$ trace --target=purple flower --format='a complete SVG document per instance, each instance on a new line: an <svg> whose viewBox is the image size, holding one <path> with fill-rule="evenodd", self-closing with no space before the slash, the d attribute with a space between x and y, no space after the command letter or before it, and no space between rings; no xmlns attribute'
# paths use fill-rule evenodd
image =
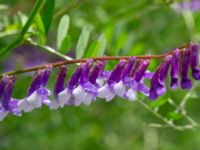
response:
<svg viewBox="0 0 200 150"><path fill-rule="evenodd" d="M60 67L60 71L57 78L54 89L54 94L55 100L52 100L50 105L48 106L52 109L56 109L60 106L62 107L66 104L59 98L58 97L59 93L63 91L65 87L64 82L65 84L65 80L67 73L67 69L65 65L64 65Z"/></svg>
<svg viewBox="0 0 200 150"><path fill-rule="evenodd" d="M178 9L183 10L184 10L199 11L200 9L200 0L191 0L187 2L182 2L177 5Z"/></svg>
<svg viewBox="0 0 200 150"><path fill-rule="evenodd" d="M200 80L200 69L198 65L199 61L198 57L199 51L199 45L197 44L191 44L189 48L191 54L190 59L190 64L192 71L192 75L195 80Z"/></svg>
<svg viewBox="0 0 200 150"><path fill-rule="evenodd" d="M57 78L54 89L54 93L56 100L58 97L58 93L59 93L64 90L65 87L64 86L65 79L67 74L67 69L65 65L64 65L60 67L60 71Z"/></svg>
<svg viewBox="0 0 200 150"><path fill-rule="evenodd" d="M11 97L13 89L14 86L16 81L16 77L14 76L13 76L8 79L7 75L6 77L5 75L1 81L0 85L1 89L4 92L2 93L1 93L0 97L1 101L0 108L0 120L3 120L10 111L13 115L20 116L21 116L21 111L18 107L17 105L18 101L19 100L16 100Z"/></svg>
<svg viewBox="0 0 200 150"><path fill-rule="evenodd" d="M181 85L182 89L190 89L192 87L192 83L190 79L188 77L189 66L190 64L189 65L190 61L190 51L188 50L184 50L181 54L181 60L180 64L179 71L181 78Z"/></svg>
<svg viewBox="0 0 200 150"><path fill-rule="evenodd" d="M132 89L128 89L130 90L126 91L127 84L126 83L127 78L130 78L130 74L131 72L136 59L135 57L131 57L129 61L126 65L122 74L121 79L119 82L114 85L113 89L115 94L119 96L124 98L125 97L129 98L127 99L131 101L135 100L136 96L135 90L134 92Z"/></svg>
<svg viewBox="0 0 200 150"><path fill-rule="evenodd" d="M89 81L89 75L91 66L93 61L92 60L88 60L84 65L82 73L80 79L80 85L79 85L74 89L72 93L73 93L75 104L75 106L77 106L81 104L82 103L87 104L85 105L89 105L96 96L97 94L97 87Z"/></svg>
<svg viewBox="0 0 200 150"><path fill-rule="evenodd" d="M151 83L149 98L153 100L157 99L158 97L162 95L166 92L165 81L168 73L169 67L171 63L172 58L169 54L169 56L166 56L166 58L164 62L160 65L158 67L151 80Z"/></svg>
<svg viewBox="0 0 200 150"><path fill-rule="evenodd" d="M50 106L51 109L57 109L59 106L62 107L66 104L69 105L74 105L74 100L72 96L72 93L75 87L78 86L83 69L83 64L80 64L76 70L74 72L68 82L68 84L66 88L60 92L58 94L58 99L59 103L53 103L57 101L53 101Z"/></svg>
<svg viewBox="0 0 200 150"><path fill-rule="evenodd" d="M145 77L146 75L149 79L149 76L152 76L152 74L146 74L146 70L150 62L149 60L140 60L138 61L137 61L133 68L133 69L129 77L126 77L124 81L127 86L131 87L132 88L127 91L128 95L129 94L133 91L136 96L136 91L138 91L147 96L149 95L149 90L147 86L143 83L142 79L147 77ZM129 95L128 97L126 93L125 99L126 98L128 98L130 101ZM132 93L131 95L133 95Z"/></svg>
<svg viewBox="0 0 200 150"><path fill-rule="evenodd" d="M0 82L0 99L2 97L5 87L9 79L9 77L7 76L3 76L3 77Z"/></svg>
<svg viewBox="0 0 200 150"><path fill-rule="evenodd" d="M48 66L46 69L38 71L35 76L32 82L28 91L27 96L25 99L20 101L18 105L21 110L24 110L24 112L28 112L33 110L35 108L40 108L42 106L42 102L43 103L47 105L50 105L50 100L48 99L48 95L49 97L51 93L50 90L45 87L48 81L52 68L51 66Z"/></svg>
<svg viewBox="0 0 200 150"><path fill-rule="evenodd" d="M141 62L138 68L137 67L137 72L135 73L135 77L134 78L136 82L140 82L144 75L145 75L146 69L147 69L149 64L150 64L150 60L149 59L145 60L141 61Z"/></svg>
<svg viewBox="0 0 200 150"><path fill-rule="evenodd" d="M179 58L179 49L176 49L173 53L172 61L171 65L171 69L170 73L171 79L170 86L172 89L176 89L178 86L178 72Z"/></svg>
<svg viewBox="0 0 200 150"><path fill-rule="evenodd" d="M105 98L107 102L112 100L114 98L115 94L113 90L113 88L117 82L118 83L121 79L121 77L123 73L125 65L126 65L126 61L125 60L121 60L116 66L112 72L111 73L108 79L106 84L98 89L98 97L103 98Z"/></svg>

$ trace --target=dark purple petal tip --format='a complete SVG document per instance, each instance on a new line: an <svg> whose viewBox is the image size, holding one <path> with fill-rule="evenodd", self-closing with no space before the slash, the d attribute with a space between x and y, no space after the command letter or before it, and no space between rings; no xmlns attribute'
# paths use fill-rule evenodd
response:
<svg viewBox="0 0 200 150"><path fill-rule="evenodd" d="M190 79L186 78L182 78L181 81L181 85L182 89L190 89L192 87L192 83Z"/></svg>

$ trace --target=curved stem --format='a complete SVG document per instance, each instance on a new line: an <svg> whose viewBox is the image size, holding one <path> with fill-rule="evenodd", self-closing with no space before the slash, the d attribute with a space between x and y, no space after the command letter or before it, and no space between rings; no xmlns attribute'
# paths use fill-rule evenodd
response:
<svg viewBox="0 0 200 150"><path fill-rule="evenodd" d="M85 62L89 59L92 59L94 61L101 61L112 60L116 60L127 59L125 60L131 59L129 58L134 56L104 56L102 57L86 58L81 59L77 59L61 61L54 63L53 63L42 65L32 67L19 70L8 72L1 74L0 77L2 77L4 75L10 75L8 76L12 75L24 73L29 72L35 71L37 70L46 68L49 64L50 65L53 67L58 67L64 65L70 64L81 63ZM135 56L137 60L138 59L150 59L163 58L170 53L166 53L166 54L159 55L155 55L139 56Z"/></svg>

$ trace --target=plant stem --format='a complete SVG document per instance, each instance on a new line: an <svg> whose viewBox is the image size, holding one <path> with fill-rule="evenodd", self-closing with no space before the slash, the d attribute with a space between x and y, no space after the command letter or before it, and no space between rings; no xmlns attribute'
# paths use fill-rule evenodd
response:
<svg viewBox="0 0 200 150"><path fill-rule="evenodd" d="M112 60L116 60L127 59L125 60L131 59L129 58L134 56L104 56L102 57L86 58L81 59L77 59L61 61L54 63L53 63L42 65L32 67L19 70L8 72L1 74L0 77L2 77L4 75L10 75L8 76L12 75L24 73L29 72L35 71L37 70L46 68L49 64L50 65L53 67L58 67L64 65L70 64L81 63L85 62L89 59L92 59L94 61L101 61ZM163 58L167 55L165 54L161 55L141 56L135 56L137 60L138 59L148 59Z"/></svg>
<svg viewBox="0 0 200 150"><path fill-rule="evenodd" d="M173 53L173 51L159 55L150 55L132 56L111 56L95 57L91 58L73 59L69 60L69 57L64 57L63 55L49 47L42 46L36 43L31 41L32 40L28 40L29 44L33 45L49 52L53 54L61 57L68 60L66 60L57 62L43 65L36 66L28 68L12 71L1 74L0 75L0 79L3 75L7 75L9 76L13 75L18 74L35 71L46 68L49 64L50 65L53 67L58 67L64 65L70 64L81 63L85 62L89 59L92 59L94 61L98 61L115 60L120 60L124 59L127 60L131 58L132 57L136 57L136 59L162 59L169 55ZM187 48L189 44L186 44L179 47L180 52L181 51L186 48Z"/></svg>
<svg viewBox="0 0 200 150"><path fill-rule="evenodd" d="M39 45L39 44L31 40L27 40L24 42L35 47L40 48L40 49L45 51L49 53L59 57L65 60L72 60L72 58L68 56L62 54L52 48L48 46Z"/></svg>
<svg viewBox="0 0 200 150"><path fill-rule="evenodd" d="M46 0L37 0L37 1L28 19L26 23L19 34L16 39L7 46L0 51L0 54L1 56L7 54L7 53L15 48L20 45L23 41L25 35L32 23L35 17L40 10L42 6L45 1Z"/></svg>

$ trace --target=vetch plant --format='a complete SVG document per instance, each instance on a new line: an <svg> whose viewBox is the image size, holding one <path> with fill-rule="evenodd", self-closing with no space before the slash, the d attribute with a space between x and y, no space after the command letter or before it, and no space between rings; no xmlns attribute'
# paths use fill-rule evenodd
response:
<svg viewBox="0 0 200 150"><path fill-rule="evenodd" d="M45 65L37 66L16 71L2 73L0 85L1 91L0 95L1 101L1 120L3 120L9 112L17 116L21 116L22 112L29 112L36 108L41 108L43 104L48 106L51 109L58 109L59 107L70 106L88 105L96 101L97 98L103 98L107 102L112 100L116 95L133 102L137 97L137 92L139 92L146 96L151 100L155 100L167 92L165 80L171 67L171 81L170 85L173 90L175 90L179 84L183 90L192 88L192 82L188 75L190 67L192 71L192 75L195 80L199 80L200 74L198 66L198 58L199 44L195 43L190 43L188 44L176 49L172 52L161 55L135 56L107 56L91 58L69 60L67 61L61 61ZM24 99L20 100L11 97L12 91L15 84L17 74L28 72L31 72L36 71L31 84L27 91L27 95ZM46 86L52 71L55 67L59 67L60 71L55 83L55 87L53 91L49 89ZM67 69L67 64L73 64L76 63L80 63L71 76L66 85L64 84L66 79ZM148 66L152 59L158 59L160 58L165 60L156 68L154 72L149 73ZM119 63L111 70L105 70L106 61L111 61L114 60L119 60ZM150 87L145 84L144 79L149 79ZM48 96L54 94L54 99L50 100ZM180 76L180 80L178 80L178 72Z"/></svg>
<svg viewBox="0 0 200 150"><path fill-rule="evenodd" d="M17 33L13 41L6 43L4 47L0 50L0 57L3 58L17 47L25 44L48 53L50 55L44 54L47 56L51 55L56 57L56 61L52 63L34 66L27 68L6 72L0 74L0 120L3 120L8 114L12 114L16 116L23 116L23 114L44 107L54 110L68 107L87 106L101 99L107 102L113 101L117 98L123 99L129 101L130 103L134 101L139 103L165 123L164 125L156 125L156 127L171 127L178 130L191 129L199 125L193 119L188 116L184 108L187 100L193 90L198 85L192 81L191 76L196 80L200 80L200 72L198 54L199 56L199 44L192 42L174 49L170 52L159 55L133 55L130 53L124 56L118 50L114 50L110 53L106 53L107 43L113 42L107 36L105 32L100 34L90 45L91 34L93 29L91 25L85 24L80 32L80 36L76 40L76 46L74 46L73 36L71 36L70 28L70 24L74 22L70 20L70 15L66 15L66 9L61 10L54 14L55 1L38 0L35 5L29 16L29 17L19 12L20 26L17 26ZM33 76L30 84L23 98L13 97L13 92L14 88L19 89L19 87L15 86L19 78L19 74L25 74L26 72ZM46 45L47 38L46 37L52 22L61 16L61 18L58 24L57 35L55 44L56 48L51 47ZM169 98L163 98L171 90L177 90L179 86L184 90L188 90L186 95L179 105ZM172 117L166 118L169 116L161 115L158 111L160 106L166 102L175 107L175 111L169 113ZM126 47L122 44L128 39L126 34L121 35L115 49L121 48L119 46ZM178 125L174 122L180 115L182 116L190 123L185 125ZM157 59L161 60L160 64L150 69L153 60ZM59 70L55 78L51 80L57 68ZM108 26L106 32L112 32L112 29ZM73 64L73 73L70 69L70 64ZM53 87L49 87L48 83L54 83ZM117 61L116 65L109 65L113 64ZM167 81L169 76L169 84Z"/></svg>

